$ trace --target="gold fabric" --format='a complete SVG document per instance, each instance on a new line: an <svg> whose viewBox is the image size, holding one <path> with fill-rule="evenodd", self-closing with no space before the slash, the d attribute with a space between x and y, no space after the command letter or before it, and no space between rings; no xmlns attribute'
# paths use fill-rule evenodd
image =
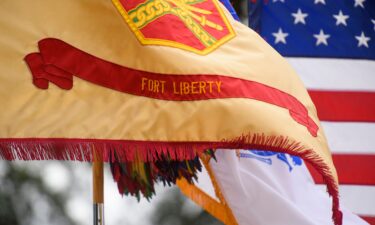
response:
<svg viewBox="0 0 375 225"><path fill-rule="evenodd" d="M313 137L306 128L293 120L286 109L259 101L246 99L221 99L183 102L159 100L121 93L74 78L73 90L65 91L51 84L48 90L37 89L32 83L32 77L23 59L29 53L37 51L37 42L44 38L51 37L59 39L95 56L123 66L146 71L171 74L209 74L228 75L258 82L281 90L295 97L304 104L313 120L319 124L315 108L299 78L285 60L252 30L237 22L230 20L236 34L234 38L211 53L204 56L176 48L159 46L142 46L111 2L102 0L24 1L1 0L0 7L0 100L2 108L0 115L0 138L73 138L160 141L214 141L229 140L245 134L264 134L268 136L284 136L314 150L329 167L337 182L337 178L321 125L317 137Z"/></svg>

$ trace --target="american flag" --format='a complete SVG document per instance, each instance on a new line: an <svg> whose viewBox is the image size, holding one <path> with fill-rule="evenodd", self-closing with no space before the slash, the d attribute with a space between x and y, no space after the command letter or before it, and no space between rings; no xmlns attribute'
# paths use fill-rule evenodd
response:
<svg viewBox="0 0 375 225"><path fill-rule="evenodd" d="M286 57L301 77L307 88L317 108L318 114L326 133L341 184L342 203L354 212L360 215L373 225L375 222L375 79L375 1L369 0L249 0L249 26L255 30L274 48L282 55ZM323 182L316 174L314 178L318 184Z"/></svg>

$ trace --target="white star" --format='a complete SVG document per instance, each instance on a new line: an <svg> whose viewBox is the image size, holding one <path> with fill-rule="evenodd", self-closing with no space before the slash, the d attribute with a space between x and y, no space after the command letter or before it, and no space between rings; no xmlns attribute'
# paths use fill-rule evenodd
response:
<svg viewBox="0 0 375 225"><path fill-rule="evenodd" d="M370 41L371 38L365 36L364 31L363 33L362 31L360 36L355 36L355 37L358 41L358 47L361 47L362 45L368 48L369 47L367 42Z"/></svg>
<svg viewBox="0 0 375 225"><path fill-rule="evenodd" d="M319 4L320 3L325 5L325 3L326 5L325 0L315 0L314 3L315 4Z"/></svg>
<svg viewBox="0 0 375 225"><path fill-rule="evenodd" d="M375 20L373 19L371 19L371 21L374 25L374 31L375 29Z"/></svg>
<svg viewBox="0 0 375 225"><path fill-rule="evenodd" d="M346 21L349 17L348 15L344 15L341 10L340 10L338 14L336 16L334 13L333 17L336 19L336 26L340 25L341 24L345 25L346 27L347 25Z"/></svg>
<svg viewBox="0 0 375 225"><path fill-rule="evenodd" d="M354 8L355 7L359 6L363 8L364 8L364 7L363 3L367 0L355 0Z"/></svg>
<svg viewBox="0 0 375 225"><path fill-rule="evenodd" d="M330 36L331 35L325 34L324 35L324 31L321 29L320 28L320 32L321 33L312 35L317 39L316 42L316 46L319 46L321 44L328 45L327 40Z"/></svg>
<svg viewBox="0 0 375 225"><path fill-rule="evenodd" d="M286 1L284 0L273 0L273 2L278 2L279 1L283 3Z"/></svg>
<svg viewBox="0 0 375 225"><path fill-rule="evenodd" d="M281 28L279 28L277 33L272 33L272 34L275 38L275 44L276 44L280 42L284 44L286 44L286 38L289 34L288 33L284 33Z"/></svg>
<svg viewBox="0 0 375 225"><path fill-rule="evenodd" d="M294 18L294 24L298 24L299 22L303 24L306 24L305 19L308 15L307 13L302 13L301 9L297 9L299 10L295 13L292 13L292 15Z"/></svg>

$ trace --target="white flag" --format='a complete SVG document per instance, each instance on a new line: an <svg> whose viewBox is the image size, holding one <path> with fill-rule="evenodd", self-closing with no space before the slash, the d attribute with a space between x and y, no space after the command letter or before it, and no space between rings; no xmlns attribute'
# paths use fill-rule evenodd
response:
<svg viewBox="0 0 375 225"><path fill-rule="evenodd" d="M300 158L281 153L276 153L268 151L259 151L241 150L236 152L225 150L218 150L216 153L217 161L211 159L205 166L209 176L204 173L199 175L197 187L193 187L194 191L187 191L187 187L181 187L182 191L212 214L227 224L250 225L270 225L275 224L302 225L326 225L333 224L331 213L332 202L329 195L316 186L305 164ZM368 224L359 217L342 207L344 225L357 225ZM209 205L216 201L220 212L213 212ZM216 190L210 187L210 178ZM228 220L229 217L234 217L234 221Z"/></svg>

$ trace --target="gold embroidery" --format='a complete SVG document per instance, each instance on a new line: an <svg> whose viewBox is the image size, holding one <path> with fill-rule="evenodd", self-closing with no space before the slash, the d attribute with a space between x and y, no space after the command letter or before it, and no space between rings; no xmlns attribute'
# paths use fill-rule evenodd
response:
<svg viewBox="0 0 375 225"><path fill-rule="evenodd" d="M148 1L139 5L138 7L133 10L129 11L129 16L131 20L135 25L138 29L140 29L149 23L153 21L159 17L169 12L171 12L172 8L170 4L167 2L163 0L155 0L151 1Z"/></svg>
<svg viewBox="0 0 375 225"><path fill-rule="evenodd" d="M212 14L212 12L194 6L194 4L204 2L209 0L147 0L139 5L135 8L127 12L123 7L119 0L112 0L128 24L142 44L167 45L187 50L201 54L207 54L225 42L234 37L234 33L232 28L226 18L224 14L216 2L216 0L211 0L216 7L227 29L228 34L219 40L218 40L203 28L205 27L209 27L218 31L224 31L224 27L206 18L206 16ZM166 40L150 38L145 38L140 30L148 24L166 14L176 15L194 35L206 48L201 50L186 45L182 43Z"/></svg>
<svg viewBox="0 0 375 225"><path fill-rule="evenodd" d="M159 93L164 93L165 89L165 85L166 81L162 80L156 80L148 79L144 77L142 77L141 90L144 91L146 90L150 92Z"/></svg>
<svg viewBox="0 0 375 225"><path fill-rule="evenodd" d="M142 92L150 92L163 94L186 95L199 95L208 93L209 94L216 94L221 93L222 81L211 81L207 80L203 81L170 81L150 79L142 76L141 81L140 88Z"/></svg>
<svg viewBox="0 0 375 225"><path fill-rule="evenodd" d="M192 6L178 0L151 0L153 1L148 1L140 5L133 10L129 11L129 17L134 23L138 29L141 29L149 23L153 21L163 15L168 14L172 14L178 16L185 24L189 29L205 46L209 46L213 45L217 41L209 33L204 30L201 26L207 26L215 29L220 31L223 30L223 27L208 20L206 18L204 15L208 15L212 13L211 12ZM170 3L171 3L179 7L172 7ZM205 14L200 16L196 13ZM200 25L196 22L197 20L200 24ZM191 19L194 18L195 20Z"/></svg>

